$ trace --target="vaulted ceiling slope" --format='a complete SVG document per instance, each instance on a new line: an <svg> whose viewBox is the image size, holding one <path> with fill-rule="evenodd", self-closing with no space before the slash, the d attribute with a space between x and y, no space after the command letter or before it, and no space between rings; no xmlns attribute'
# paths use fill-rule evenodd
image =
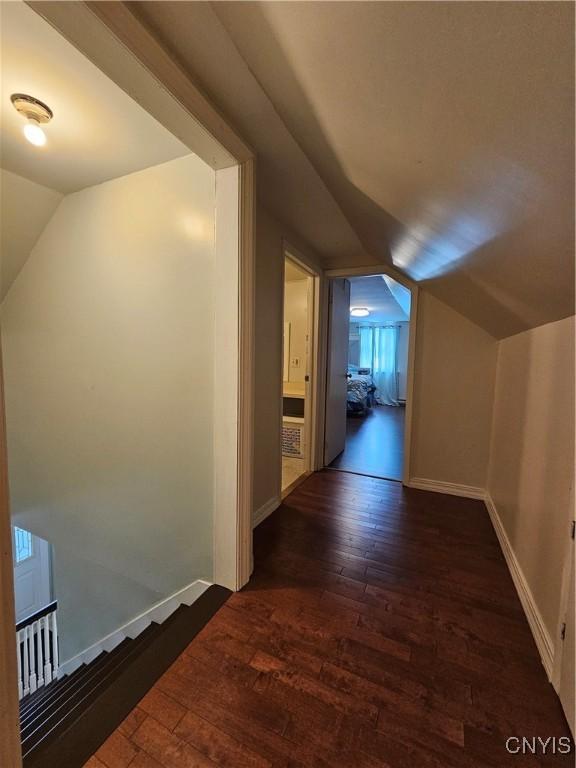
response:
<svg viewBox="0 0 576 768"><path fill-rule="evenodd" d="M312 244L330 267L389 262L425 285L426 289L497 337L503 337L574 313L574 87L573 3L396 2L269 2L167 3L145 2L131 5L197 79L259 152L261 195L270 208Z"/></svg>
<svg viewBox="0 0 576 768"><path fill-rule="evenodd" d="M356 234L311 163L288 130L272 103L250 70L208 2L173 2L130 2L127 7L145 23L168 51L175 55L194 81L203 89L213 102L258 153L258 189L260 197L268 210L291 228L325 260L333 255L346 262L353 262L362 252L362 246Z"/></svg>

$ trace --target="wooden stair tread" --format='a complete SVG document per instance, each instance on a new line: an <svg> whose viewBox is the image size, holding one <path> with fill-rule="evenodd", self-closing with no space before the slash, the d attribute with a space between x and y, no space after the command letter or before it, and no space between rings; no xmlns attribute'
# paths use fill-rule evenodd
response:
<svg viewBox="0 0 576 768"><path fill-rule="evenodd" d="M175 659L231 593L220 586L212 586L191 606L182 605L161 624L152 623L134 639L127 638L111 651L102 653L89 664L84 664L67 676L50 684L21 702L21 734L24 768L80 767L131 710L154 682Z"/></svg>
<svg viewBox="0 0 576 768"><path fill-rule="evenodd" d="M127 638L112 651L106 654L103 662L92 669L92 664L84 665L69 676L70 684L50 701L30 720L20 729L24 757L42 739L55 729L61 721L67 717L98 689L109 684L113 677L115 670L135 654L139 653L141 647L151 642L160 630L161 625L153 623L134 639Z"/></svg>

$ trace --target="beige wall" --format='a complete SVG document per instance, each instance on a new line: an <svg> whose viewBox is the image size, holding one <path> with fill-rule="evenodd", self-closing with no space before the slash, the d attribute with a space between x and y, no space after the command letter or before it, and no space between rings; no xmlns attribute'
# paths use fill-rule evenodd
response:
<svg viewBox="0 0 576 768"><path fill-rule="evenodd" d="M0 220L1 224L0 241L0 301L2 301L16 278L38 239L63 197L61 193L0 168Z"/></svg>
<svg viewBox="0 0 576 768"><path fill-rule="evenodd" d="M487 476L497 344L494 338L422 289L419 296L415 360L411 477L458 484L484 489Z"/></svg>
<svg viewBox="0 0 576 768"><path fill-rule="evenodd" d="M557 627L562 574L569 528L569 495L574 473L574 316L516 335L499 342L491 454L488 482L488 489L519 564L550 637L554 640Z"/></svg>
<svg viewBox="0 0 576 768"><path fill-rule="evenodd" d="M281 401L283 366L282 353L283 319L282 307L284 259L284 247L287 243L297 249L297 256L313 268L318 269L318 258L287 228L259 204L257 209L256 224L255 332L255 414L253 494L254 498L253 507L255 512L268 502L279 497L281 486Z"/></svg>
<svg viewBox="0 0 576 768"><path fill-rule="evenodd" d="M266 503L279 495L281 484L281 399L282 375L282 332L283 322L281 297L283 292L283 233L279 224L260 205L257 210L256 228L255 326L255 424L254 439L253 510L257 510Z"/></svg>
<svg viewBox="0 0 576 768"><path fill-rule="evenodd" d="M214 297L213 292L215 173L193 155L68 195L57 209L2 305L2 322L11 500L14 521L54 544L55 591L61 611L63 661L194 579L212 576Z"/></svg>

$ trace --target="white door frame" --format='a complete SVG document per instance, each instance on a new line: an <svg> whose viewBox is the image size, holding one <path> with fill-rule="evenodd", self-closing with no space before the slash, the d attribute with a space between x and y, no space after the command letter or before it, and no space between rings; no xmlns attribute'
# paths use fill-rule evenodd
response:
<svg viewBox="0 0 576 768"><path fill-rule="evenodd" d="M322 270L312 263L292 244L288 240L283 240L283 256L288 258L310 277L309 283L308 306L308 334L313 343L308 346L310 358L308 362L310 381L306 389L307 403L309 397L309 405L305 412L305 427L308 444L308 448L306 460L306 472L313 472L321 467L317 457L322 443L318 438L321 432L323 410L320 406L324 392L325 380L321 358L323 350L322 337L322 317L323 295L325 281ZM282 267L282 283L284 286L284 278L285 258ZM282 304L282 317L284 317L284 308ZM284 298L282 294L282 303Z"/></svg>
<svg viewBox="0 0 576 768"><path fill-rule="evenodd" d="M304 428L306 447L303 479L316 469L316 460L318 427L318 359L319 349L318 336L321 272L316 268L311 266L293 246L284 240L282 272L282 284L284 288L285 282L285 264L287 259L294 263L307 277L307 330L308 340L307 347L306 370L309 379L305 387L305 403ZM283 409L280 408L280 434L282 434L283 418ZM282 294L282 318L284 322L284 289ZM281 381L280 402L283 405L283 381ZM281 498L286 494L281 488Z"/></svg>
<svg viewBox="0 0 576 768"><path fill-rule="evenodd" d="M238 236L229 245L238 260L236 346L237 397L232 399L236 406L237 420L235 447L237 461L230 466L227 462L218 462L220 494L215 513L214 551L228 553L215 561L214 580L232 589L239 589L249 580L252 568L252 493L254 386L255 170L255 154L154 37L122 2L90 4L81 2L49 3L34 0L28 4L161 123L216 171L218 185L218 172L237 167L236 215L239 223ZM13 579L9 504L5 462L4 399L0 390L0 535L0 675L7 684L0 687L0 763L7 768L21 768L17 691Z"/></svg>
<svg viewBox="0 0 576 768"><path fill-rule="evenodd" d="M411 449L412 443L414 399L415 359L419 289L417 284L412 280L406 277L393 267L382 264L362 267L353 267L325 270L325 278L346 278L386 274L411 291L411 300L409 326L407 381L405 421L404 442L404 461L402 482L405 486L410 486L412 456ZM327 349L328 340L326 332L324 343Z"/></svg>

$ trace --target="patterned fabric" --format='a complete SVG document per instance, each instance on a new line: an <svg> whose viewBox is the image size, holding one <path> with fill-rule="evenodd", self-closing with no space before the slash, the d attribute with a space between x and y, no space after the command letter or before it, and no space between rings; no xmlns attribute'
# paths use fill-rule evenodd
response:
<svg viewBox="0 0 576 768"><path fill-rule="evenodd" d="M370 377L355 377L348 380L347 402L353 402L360 403L366 400L367 396L368 396L371 383Z"/></svg>

